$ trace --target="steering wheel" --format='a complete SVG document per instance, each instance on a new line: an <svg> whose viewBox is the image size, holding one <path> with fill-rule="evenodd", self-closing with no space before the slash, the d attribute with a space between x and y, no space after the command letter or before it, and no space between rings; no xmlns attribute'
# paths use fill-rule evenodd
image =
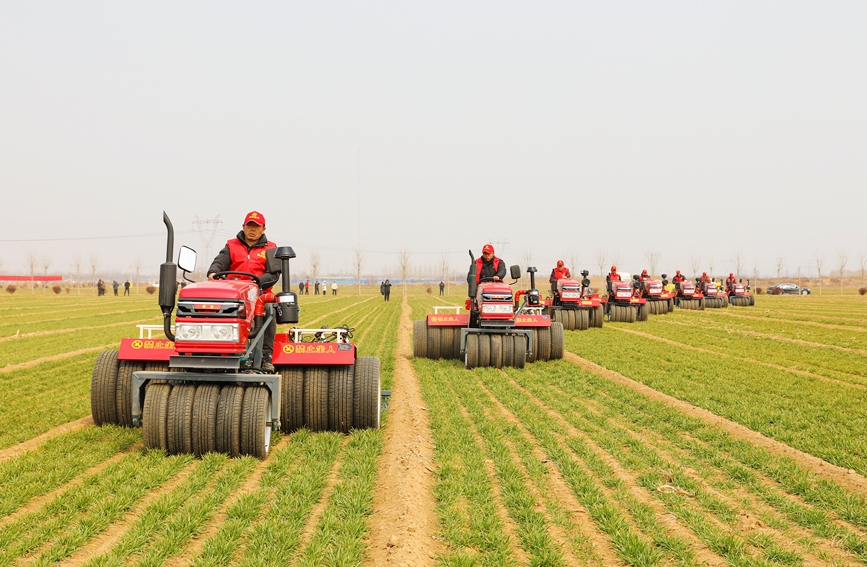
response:
<svg viewBox="0 0 867 567"><path fill-rule="evenodd" d="M503 281L498 279L496 280L492 277L484 277L480 278L479 283L484 283L499 282Z"/></svg>
<svg viewBox="0 0 867 567"><path fill-rule="evenodd" d="M251 273L240 271L222 271L213 273L214 279L226 279L226 275L239 275L248 277L252 279L252 281L258 285L262 285L261 284L259 277Z"/></svg>

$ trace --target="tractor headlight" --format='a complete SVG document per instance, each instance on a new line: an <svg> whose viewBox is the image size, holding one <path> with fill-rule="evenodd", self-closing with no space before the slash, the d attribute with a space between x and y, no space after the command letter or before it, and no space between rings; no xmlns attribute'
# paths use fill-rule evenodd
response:
<svg viewBox="0 0 867 567"><path fill-rule="evenodd" d="M199 340L202 333L202 327L199 325L183 324L181 325L177 325L176 334L179 339L186 340Z"/></svg>
<svg viewBox="0 0 867 567"><path fill-rule="evenodd" d="M513 310L511 304L482 304L482 313L489 314L512 314Z"/></svg>
<svg viewBox="0 0 867 567"><path fill-rule="evenodd" d="M232 339L232 326L228 325L213 325L211 328L211 333L214 340L227 341Z"/></svg>
<svg viewBox="0 0 867 567"><path fill-rule="evenodd" d="M201 323L183 323L176 325L176 339L183 341L196 341L233 342L238 340L238 324L214 324L216 325Z"/></svg>

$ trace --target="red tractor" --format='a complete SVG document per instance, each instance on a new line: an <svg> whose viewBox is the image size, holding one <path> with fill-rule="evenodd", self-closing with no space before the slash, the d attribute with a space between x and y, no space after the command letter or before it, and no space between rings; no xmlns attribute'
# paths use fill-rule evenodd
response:
<svg viewBox="0 0 867 567"><path fill-rule="evenodd" d="M589 271L581 271L583 278L580 282L570 278L558 279L552 289L552 296L546 299L544 313L551 316L552 321L561 322L565 330L585 330L591 327L602 327L603 319L603 304L598 294L591 292L590 288Z"/></svg>
<svg viewBox="0 0 867 567"><path fill-rule="evenodd" d="M674 293L666 291L665 286L667 285L666 274L662 275L663 280L643 279L637 275L633 275L634 285L640 294L638 295L646 300L647 309L650 314L665 314L674 310Z"/></svg>
<svg viewBox="0 0 867 567"><path fill-rule="evenodd" d="M640 289L630 282L614 279L609 275L607 279L608 294L604 306L610 322L625 322L646 321L648 317L647 299L641 297Z"/></svg>
<svg viewBox="0 0 867 567"><path fill-rule="evenodd" d="M564 338L563 325L543 313L545 307L535 286L535 267L528 268L531 278L531 290L520 290L514 295L510 284L483 278L477 283L475 259L470 251L472 262L468 276L469 296L464 308L470 313L440 314L437 309L424 320L414 321L413 357L437 359L463 359L466 368L487 367L511 367L523 368L526 362L543 361L562 358L564 351ZM520 277L520 267L512 266L510 270L515 283Z"/></svg>
<svg viewBox="0 0 867 567"><path fill-rule="evenodd" d="M97 358L91 381L91 406L95 423L142 427L145 448L165 450L168 454L222 452L231 456L250 455L264 459L269 452L271 433L276 428L288 433L304 426L316 431L329 430L347 432L351 429L380 427L380 361L374 357L358 357L355 345L349 342L352 329L296 329L275 336L273 363L277 372L272 374L261 371L263 331L275 317L278 324L297 324L300 310L295 292L289 291L289 259L296 257L291 247L279 247L268 260L271 273L282 269L282 293L261 293L256 275L243 272L217 272L215 280L187 285L179 291L175 312L175 292L178 266L186 274L195 270L196 252L182 246L176 266L172 261L174 235L172 225L166 214L162 215L168 231L166 263L161 264L159 298L166 340L148 338L122 339L120 349L103 351Z"/></svg>
<svg viewBox="0 0 867 567"><path fill-rule="evenodd" d="M728 298L728 302L733 306L754 306L755 302L754 296L750 292L749 281L746 286L742 283L733 281L729 282L727 281L725 292Z"/></svg>
<svg viewBox="0 0 867 567"><path fill-rule="evenodd" d="M689 310L704 310L705 306L704 300L704 296L694 283L688 280L680 282L675 282L675 304L682 309Z"/></svg>
<svg viewBox="0 0 867 567"><path fill-rule="evenodd" d="M697 286L704 297L704 308L726 308L728 305L728 299L727 295L719 289L714 281L705 281L697 280Z"/></svg>

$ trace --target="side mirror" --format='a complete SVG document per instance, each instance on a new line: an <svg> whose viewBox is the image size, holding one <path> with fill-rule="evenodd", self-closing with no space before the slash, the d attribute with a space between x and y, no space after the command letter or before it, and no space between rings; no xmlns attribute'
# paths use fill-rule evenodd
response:
<svg viewBox="0 0 867 567"><path fill-rule="evenodd" d="M510 268L510 274L512 279L520 279L522 274L521 275L521 270L519 265L512 265Z"/></svg>
<svg viewBox="0 0 867 567"><path fill-rule="evenodd" d="M662 275L661 273L661 277L664 279L668 278L667 277L667 275L663 273Z"/></svg>
<svg viewBox="0 0 867 567"><path fill-rule="evenodd" d="M181 246L178 256L178 265L184 272L194 272L196 267L197 257L196 251L186 246Z"/></svg>
<svg viewBox="0 0 867 567"><path fill-rule="evenodd" d="M583 270L582 272L581 270L581 275L586 278L587 277L589 276L589 271L587 270Z"/></svg>
<svg viewBox="0 0 867 567"><path fill-rule="evenodd" d="M591 282L590 281L590 280L585 277L582 281L582 286L587 287L589 287Z"/></svg>
<svg viewBox="0 0 867 567"><path fill-rule="evenodd" d="M639 279L639 275L637 274L633 274L632 278L634 279L632 280L638 281Z"/></svg>

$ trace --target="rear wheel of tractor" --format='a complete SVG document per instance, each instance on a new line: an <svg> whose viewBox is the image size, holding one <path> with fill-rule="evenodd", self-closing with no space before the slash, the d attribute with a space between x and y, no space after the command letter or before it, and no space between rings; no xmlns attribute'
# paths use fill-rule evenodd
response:
<svg viewBox="0 0 867 567"><path fill-rule="evenodd" d="M167 383L154 384L150 382L146 387L146 393L142 413L143 441L145 448L167 450L167 426L168 402L172 386Z"/></svg>
<svg viewBox="0 0 867 567"><path fill-rule="evenodd" d="M578 330L587 330L590 326L590 320L591 310L582 309L577 311L576 312L576 324L575 328Z"/></svg>
<svg viewBox="0 0 867 567"><path fill-rule="evenodd" d="M559 309L552 309L550 315L552 321L561 321L562 313L563 312Z"/></svg>
<svg viewBox="0 0 867 567"><path fill-rule="evenodd" d="M354 379L355 365L350 365L333 366L330 371L329 398L329 430L349 433L353 425L354 399Z"/></svg>
<svg viewBox="0 0 867 567"><path fill-rule="evenodd" d="M450 360L457 359L459 356L459 350L454 350L454 334L460 330L454 327L442 327L441 346L441 355L443 359Z"/></svg>
<svg viewBox="0 0 867 567"><path fill-rule="evenodd" d="M636 321L647 321L649 318L649 313L648 304L642 305L636 305Z"/></svg>
<svg viewBox="0 0 867 567"><path fill-rule="evenodd" d="M675 303L673 298L670 298L668 301L668 312L670 313L674 311Z"/></svg>
<svg viewBox="0 0 867 567"><path fill-rule="evenodd" d="M754 306L755 304L755 296L750 296L749 301L749 306Z"/></svg>
<svg viewBox="0 0 867 567"><path fill-rule="evenodd" d="M314 432L326 431L328 427L328 368L321 366L310 366L305 369L304 414L304 424Z"/></svg>
<svg viewBox="0 0 867 567"><path fill-rule="evenodd" d="M594 327L599 328L603 328L604 318L604 309L601 305L595 309L595 323Z"/></svg>
<svg viewBox="0 0 867 567"><path fill-rule="evenodd" d="M492 335L490 338L491 347L490 358L490 367L502 368L503 364L502 356L503 350L503 335Z"/></svg>
<svg viewBox="0 0 867 567"><path fill-rule="evenodd" d="M91 383L91 406L93 419L96 425L109 424L118 424L116 403L117 395L118 350L106 350L99 354L95 363Z"/></svg>
<svg viewBox="0 0 867 567"><path fill-rule="evenodd" d="M533 333L538 335L538 340L537 342L539 350L537 360L542 362L550 360L551 356L551 328L538 328Z"/></svg>
<svg viewBox="0 0 867 567"><path fill-rule="evenodd" d="M638 306L629 305L631 306L623 306L622 311L624 318L624 322L632 323L636 322L638 315Z"/></svg>
<svg viewBox="0 0 867 567"><path fill-rule="evenodd" d="M248 386L244 391L240 429L240 453L260 459L265 459L269 453L272 429L272 411L271 396L269 390L263 386Z"/></svg>
<svg viewBox="0 0 867 567"><path fill-rule="evenodd" d="M479 334L479 360L478 367L487 367L491 366L491 346L490 335L486 334Z"/></svg>
<svg viewBox="0 0 867 567"><path fill-rule="evenodd" d="M727 298L723 297L721 298L720 299L720 307L723 308L727 308L728 306L728 302Z"/></svg>
<svg viewBox="0 0 867 567"><path fill-rule="evenodd" d="M515 368L524 368L527 358L527 338L523 335L516 335L512 337L513 341L513 347L514 351L513 358Z"/></svg>
<svg viewBox="0 0 867 567"><path fill-rule="evenodd" d="M220 388L219 384L199 384L196 389L192 409L192 453L199 457L209 453L217 451L216 438L216 425Z"/></svg>
<svg viewBox="0 0 867 567"><path fill-rule="evenodd" d="M697 309L700 310L704 310L705 308L705 299L699 299L698 302Z"/></svg>
<svg viewBox="0 0 867 567"><path fill-rule="evenodd" d="M555 322L560 322L566 330L573 330L575 325L574 322L574 310L562 310L559 320L552 320L552 324Z"/></svg>
<svg viewBox="0 0 867 567"><path fill-rule="evenodd" d="M169 398L168 411L168 454L187 454L192 453L192 410L196 387L191 384L184 384L173 387Z"/></svg>
<svg viewBox="0 0 867 567"><path fill-rule="evenodd" d="M137 361L120 361L118 365L117 375L116 398L116 406L117 410L118 424L127 427L133 427L132 414L132 406L133 372L144 370L144 363Z"/></svg>
<svg viewBox="0 0 867 567"><path fill-rule="evenodd" d="M359 429L378 429L380 425L381 399L380 359L376 357L359 357L356 362L355 371L354 406L353 420L354 428Z"/></svg>
<svg viewBox="0 0 867 567"><path fill-rule="evenodd" d="M514 336L510 335L504 335L502 338L502 367L510 367L515 366L514 357Z"/></svg>
<svg viewBox="0 0 867 567"><path fill-rule="evenodd" d="M427 357L427 320L418 320L414 322L413 347L413 358L423 358Z"/></svg>
<svg viewBox="0 0 867 567"><path fill-rule="evenodd" d="M565 346L564 341L564 331L562 325L553 322L550 329L550 360L557 360L563 358Z"/></svg>
<svg viewBox="0 0 867 567"><path fill-rule="evenodd" d="M457 327L458 328L454 328L452 350L453 348L453 356L455 360L461 360L461 328Z"/></svg>
<svg viewBox="0 0 867 567"><path fill-rule="evenodd" d="M441 339L442 335L441 331L442 327L428 327L428 345L427 347L428 357L432 359L437 359L441 358Z"/></svg>
<svg viewBox="0 0 867 567"><path fill-rule="evenodd" d="M216 424L216 440L217 452L224 453L232 457L240 456L240 425L244 391L243 387L235 385L229 385L221 388L218 404Z"/></svg>
<svg viewBox="0 0 867 567"><path fill-rule="evenodd" d="M477 334L470 333L466 335L465 356L465 368L470 369L475 368L479 366L478 362L479 358L479 342Z"/></svg>
<svg viewBox="0 0 867 567"><path fill-rule="evenodd" d="M298 366L280 368L281 380L281 430L286 433L290 433L302 428L304 424L303 402L304 398L304 367Z"/></svg>

